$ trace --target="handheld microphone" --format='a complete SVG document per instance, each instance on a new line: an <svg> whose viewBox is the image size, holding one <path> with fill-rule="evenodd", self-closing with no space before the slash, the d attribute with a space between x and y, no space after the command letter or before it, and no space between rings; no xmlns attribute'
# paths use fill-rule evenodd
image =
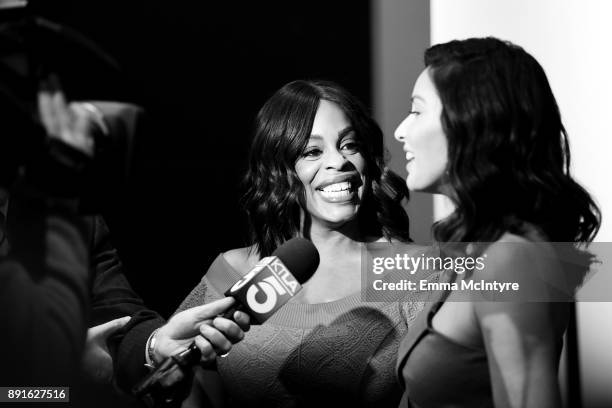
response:
<svg viewBox="0 0 612 408"><path fill-rule="evenodd" d="M254 268L225 292L225 296L230 296L236 298L237 304L225 312L222 317L233 320L234 311L241 310L248 314L254 322L260 324L264 322L293 297L301 288L301 284L305 283L314 273L319 263L319 253L311 242L302 238L293 238L276 249L271 256L261 259Z"/></svg>
<svg viewBox="0 0 612 408"><path fill-rule="evenodd" d="M224 295L233 297L238 301L236 305L226 311L222 316L232 320L235 311L240 310L250 315L253 320L260 324L264 322L293 297L301 289L301 285L307 281L315 272L319 264L319 255L317 250L311 242L303 238L293 238L286 242L274 251L272 255L261 259L252 270L239 280L226 291ZM176 398L168 385L168 378L176 378L176 371L193 367L199 362L201 354L193 341L189 347L176 355L168 358L133 389L133 394L141 398L150 406L155 406L155 401L161 400L168 405L176 402Z"/></svg>

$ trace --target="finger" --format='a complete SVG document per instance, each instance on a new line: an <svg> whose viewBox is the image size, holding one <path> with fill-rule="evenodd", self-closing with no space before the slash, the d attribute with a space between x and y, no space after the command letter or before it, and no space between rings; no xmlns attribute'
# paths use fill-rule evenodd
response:
<svg viewBox="0 0 612 408"><path fill-rule="evenodd" d="M67 143L73 144L73 131L72 127L74 120L72 112L68 108L63 92L61 90L57 90L52 96L52 100L53 114L55 115L58 125L60 139Z"/></svg>
<svg viewBox="0 0 612 408"><path fill-rule="evenodd" d="M38 95L38 102L39 114L44 127L49 136L59 136L59 125L55 109L53 98L60 88L58 80L55 75L50 75L40 81Z"/></svg>
<svg viewBox="0 0 612 408"><path fill-rule="evenodd" d="M115 319L102 324L90 328L88 332L88 337L92 338L97 337L106 338L127 324L131 318L130 316L126 316L121 318Z"/></svg>
<svg viewBox="0 0 612 408"><path fill-rule="evenodd" d="M57 135L59 132L59 127L57 123L56 119L53 113L52 100L52 94L46 89L41 89L38 93L38 109L40 120L48 135Z"/></svg>
<svg viewBox="0 0 612 408"><path fill-rule="evenodd" d="M61 124L59 120L57 109L57 102L56 95L61 92L61 88L59 84L59 80L56 75L50 74L44 81L44 88L49 97L49 111L50 115L53 119L54 124L55 128L54 136L59 136L61 131Z"/></svg>
<svg viewBox="0 0 612 408"><path fill-rule="evenodd" d="M93 155L94 145L94 141L92 133L93 131L94 123L90 113L81 104L71 103L68 108L72 117L72 122L71 127L73 142L72 146L78 149L89 155Z"/></svg>
<svg viewBox="0 0 612 408"><path fill-rule="evenodd" d="M196 321L201 321L213 318L222 313L231 307L235 303L235 299L231 297L227 297L207 304L195 307L191 309L192 313L192 318Z"/></svg>
<svg viewBox="0 0 612 408"><path fill-rule="evenodd" d="M210 342L201 336L198 336L194 339L197 346L201 353L201 357L200 362L209 362L215 359L217 355L213 347Z"/></svg>
<svg viewBox="0 0 612 408"><path fill-rule="evenodd" d="M208 325L202 325L200 328L200 332L203 337L210 342L214 349L217 354L223 354L228 353L231 348L232 344L220 331L213 327Z"/></svg>
<svg viewBox="0 0 612 408"><path fill-rule="evenodd" d="M244 332L247 332L250 328L250 317L247 313L240 311L236 311L233 316L234 320Z"/></svg>
<svg viewBox="0 0 612 408"><path fill-rule="evenodd" d="M213 326L218 330L232 343L236 343L240 341L244 338L244 333L238 324L231 320L222 317L218 317L213 320Z"/></svg>

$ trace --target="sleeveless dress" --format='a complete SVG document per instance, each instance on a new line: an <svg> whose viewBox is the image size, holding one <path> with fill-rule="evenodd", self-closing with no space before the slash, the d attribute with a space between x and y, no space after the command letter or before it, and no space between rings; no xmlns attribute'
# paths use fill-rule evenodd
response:
<svg viewBox="0 0 612 408"><path fill-rule="evenodd" d="M484 348L471 347L460 344L435 330L432 325L432 319L449 295L451 291L441 291L435 300L421 312L408 333L401 342L398 353L397 372L399 381L405 390L399 406L413 408L494 407L487 358ZM448 282L452 280L451 273L447 273L446 277L443 281Z"/></svg>
<svg viewBox="0 0 612 408"><path fill-rule="evenodd" d="M396 407L401 397L401 390L396 380L394 370L399 342L423 304L404 297L401 302L376 303L362 302L360 292L335 301L317 304L287 303L263 324L251 326L243 341L235 345L227 357L217 359L217 368L230 406L243 407L337 407L341 406L364 407ZM219 254L202 280L180 306L182 310L221 298L226 289L240 278L241 274L232 268L223 256Z"/></svg>

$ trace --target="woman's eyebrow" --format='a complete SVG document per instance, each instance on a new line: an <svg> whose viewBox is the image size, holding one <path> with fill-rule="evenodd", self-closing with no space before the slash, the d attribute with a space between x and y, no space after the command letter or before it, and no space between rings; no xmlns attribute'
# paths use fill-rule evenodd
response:
<svg viewBox="0 0 612 408"><path fill-rule="evenodd" d="M339 131L338 135L338 139L341 139L349 134L354 131L354 130L353 126L348 126L340 131ZM309 140L321 140L325 139L320 135L316 134L312 134L309 136Z"/></svg>
<svg viewBox="0 0 612 408"><path fill-rule="evenodd" d="M347 126L347 127L340 131L338 135L338 138L341 139L353 132L354 130L353 126Z"/></svg>

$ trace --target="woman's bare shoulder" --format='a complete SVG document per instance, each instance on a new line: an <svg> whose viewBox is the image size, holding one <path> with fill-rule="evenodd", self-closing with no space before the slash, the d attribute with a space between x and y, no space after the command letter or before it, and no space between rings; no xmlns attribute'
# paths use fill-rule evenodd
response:
<svg viewBox="0 0 612 408"><path fill-rule="evenodd" d="M485 268L473 276L479 280L515 285L516 289L509 289L498 293L493 289L486 289L486 296L479 299L488 301L474 302L474 309L484 334L498 332L498 337L508 339L512 336L519 338L529 335L537 339L533 342L543 342L550 346L565 329L567 320L567 303L559 303L555 300L568 298L571 294L566 286L564 273L554 247L541 235L535 234L525 235L506 233L488 247L483 253Z"/></svg>
<svg viewBox="0 0 612 408"><path fill-rule="evenodd" d="M230 266L243 275L247 273L252 269L259 260L258 254L253 245L248 247L238 248L229 250L223 254L223 256Z"/></svg>
<svg viewBox="0 0 612 408"><path fill-rule="evenodd" d="M536 268L558 268L559 266L555 251L552 245L548 242L528 236L524 236L510 233L505 233L499 240L491 244L485 251L488 265L493 267L488 270L495 271L517 271L525 268L529 270Z"/></svg>
<svg viewBox="0 0 612 408"><path fill-rule="evenodd" d="M498 293L494 291L488 294L506 298L511 301L533 301L537 302L569 299L573 294L574 288L567 279L567 272L559 258L556 250L549 241L534 240L530 237L514 234L506 233L497 241L488 246L479 258L483 267L473 274L473 279L510 284L516 289L502 293Z"/></svg>

